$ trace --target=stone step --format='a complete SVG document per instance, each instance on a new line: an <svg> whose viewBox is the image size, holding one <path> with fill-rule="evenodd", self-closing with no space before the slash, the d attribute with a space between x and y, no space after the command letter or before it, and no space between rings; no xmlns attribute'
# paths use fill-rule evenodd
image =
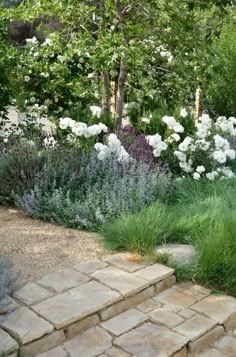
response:
<svg viewBox="0 0 236 357"><path fill-rule="evenodd" d="M198 357L236 356L236 301L233 297L221 295L211 295L211 291L198 285L188 283L175 285L174 270L159 264L136 263L130 260L128 254L118 254L104 259L85 262L59 273L50 274L35 283L29 283L14 293L14 298L9 298L11 311L5 314L0 321L0 351L11 353L10 357L16 357L16 352L19 348L24 353L24 357L117 357L127 357L131 356L142 357L185 357L189 356Z"/></svg>
<svg viewBox="0 0 236 357"><path fill-rule="evenodd" d="M209 290L193 284L181 284L172 287L152 297L130 309L89 329L83 333L65 342L58 347L47 352L37 355L37 357L81 357L132 357L215 357L236 357L236 299L226 296L211 295Z"/></svg>
<svg viewBox="0 0 236 357"><path fill-rule="evenodd" d="M10 311L4 314L0 320L0 351L8 353L14 353L19 349L23 352L25 357L30 357L60 345L65 341L69 340L87 330L141 303L162 291L170 287L175 283L174 270L160 264L149 264L145 262L138 263L129 260L129 254L118 254L102 259L97 259L85 262L56 273L49 274L35 283L29 283L18 290L10 300ZM104 335L108 334L101 326L98 330Z"/></svg>

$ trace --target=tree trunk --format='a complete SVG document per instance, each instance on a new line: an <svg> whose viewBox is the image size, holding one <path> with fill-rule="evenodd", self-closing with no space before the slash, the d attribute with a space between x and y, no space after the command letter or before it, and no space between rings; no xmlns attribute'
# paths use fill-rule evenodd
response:
<svg viewBox="0 0 236 357"><path fill-rule="evenodd" d="M198 122L199 117L202 115L202 91L200 87L201 86L198 86L196 91L195 104L195 114L194 112L195 126Z"/></svg>
<svg viewBox="0 0 236 357"><path fill-rule="evenodd" d="M119 129L122 123L122 119L124 106L124 102L125 86L127 79L127 67L126 63L122 60L121 59L120 66L120 71L119 76L117 89L116 104L116 118L115 122L116 126L116 129Z"/></svg>
<svg viewBox="0 0 236 357"><path fill-rule="evenodd" d="M103 83L104 92L103 99L103 109L106 114L109 115L111 114L111 99L110 82L109 75L108 71L104 71L102 75Z"/></svg>

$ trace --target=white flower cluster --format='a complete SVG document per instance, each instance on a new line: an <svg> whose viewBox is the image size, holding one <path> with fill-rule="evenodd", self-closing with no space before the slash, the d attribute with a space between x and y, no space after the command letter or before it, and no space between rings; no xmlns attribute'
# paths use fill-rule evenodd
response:
<svg viewBox="0 0 236 357"><path fill-rule="evenodd" d="M174 133L182 133L184 132L184 128L181 124L176 121L174 117L170 116L164 116L162 119L162 120L168 127L174 131L176 132Z"/></svg>
<svg viewBox="0 0 236 357"><path fill-rule="evenodd" d="M215 124L216 129L221 130L223 133L228 134L231 136L236 136L236 118L234 117L229 117L228 119L225 117L222 116L218 118Z"/></svg>
<svg viewBox="0 0 236 357"><path fill-rule="evenodd" d="M57 143L57 142L54 138L53 136L49 136L51 137L46 137L44 140L44 145L46 149L52 149L56 147Z"/></svg>
<svg viewBox="0 0 236 357"><path fill-rule="evenodd" d="M107 145L101 143L97 143L93 146L98 153L97 158L102 161L114 155L116 159L120 162L127 162L131 160L131 158L127 152L121 144L120 140L119 140L115 134L110 134L107 138Z"/></svg>
<svg viewBox="0 0 236 357"><path fill-rule="evenodd" d="M186 136L180 143L181 139L179 133L184 133L184 127L171 116L164 116L162 120L174 132L165 140L169 144L178 145L174 153L179 161L179 167L186 173L190 173L195 180L199 180L204 175L207 179L212 181L216 179L229 178L233 177L234 173L228 167L224 166L228 160L234 160L236 156L235 150L232 149L228 140L221 135L225 134L228 136L236 136L236 118L232 117L228 119L224 117L219 117L214 125L208 114L204 114L200 117L196 127L196 132L192 137ZM162 152L168 148L166 143L162 141L161 135L157 134L152 136L147 136L147 140L154 149L153 154L158 157L160 156ZM195 151L197 153L198 161L202 151L204 159L209 161L209 166L208 171L202 164L194 168ZM184 107L180 112L180 116L185 117L189 114ZM209 168L215 168L210 172Z"/></svg>
<svg viewBox="0 0 236 357"><path fill-rule="evenodd" d="M106 133L108 131L108 127L104 124L103 123L95 124L91 126L87 126L87 124L86 123L78 122L75 121L70 118L66 117L67 118L60 118L59 123L59 127L64 130L70 128L73 134L80 137L85 136L83 137L88 138L92 136L96 136L104 132Z"/></svg>
<svg viewBox="0 0 236 357"><path fill-rule="evenodd" d="M91 110L93 116L99 118L101 117L102 109L100 107L93 105L95 106L90 106L90 110Z"/></svg>
<svg viewBox="0 0 236 357"><path fill-rule="evenodd" d="M216 150L212 153L214 154L212 155L215 160L221 164L224 164L227 160L228 157L231 160L235 159L235 150L231 149L230 150L230 145L228 141L218 134L214 136L214 141Z"/></svg>
<svg viewBox="0 0 236 357"><path fill-rule="evenodd" d="M161 153L166 150L168 146L167 145L166 143L162 141L162 137L158 134L154 134L156 135L150 135L146 138L150 146L152 146L154 148L153 153L155 157L160 157Z"/></svg>

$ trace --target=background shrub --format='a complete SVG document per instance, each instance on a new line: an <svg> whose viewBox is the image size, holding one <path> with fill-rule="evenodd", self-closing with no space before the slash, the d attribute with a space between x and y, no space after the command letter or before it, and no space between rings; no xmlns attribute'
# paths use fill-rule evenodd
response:
<svg viewBox="0 0 236 357"><path fill-rule="evenodd" d="M212 46L213 58L211 65L209 67L209 72L211 79L208 90L206 92L207 97L205 103L209 111L217 115L236 116L236 31L235 24L224 25L224 27L219 39L215 40Z"/></svg>

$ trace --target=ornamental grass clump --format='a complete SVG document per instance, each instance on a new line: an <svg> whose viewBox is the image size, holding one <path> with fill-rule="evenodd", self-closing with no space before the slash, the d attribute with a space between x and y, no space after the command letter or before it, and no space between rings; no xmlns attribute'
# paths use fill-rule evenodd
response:
<svg viewBox="0 0 236 357"><path fill-rule="evenodd" d="M236 227L236 178L213 182L206 180L195 181L190 178L176 183L176 190L171 204L156 202L151 206L137 213L123 216L114 222L103 226L101 232L107 247L116 250L131 251L145 255L153 255L156 246L166 242L173 243L192 244L197 252L197 257L190 265L174 265L179 280L192 280L216 290L236 296L236 239L235 235Z"/></svg>

